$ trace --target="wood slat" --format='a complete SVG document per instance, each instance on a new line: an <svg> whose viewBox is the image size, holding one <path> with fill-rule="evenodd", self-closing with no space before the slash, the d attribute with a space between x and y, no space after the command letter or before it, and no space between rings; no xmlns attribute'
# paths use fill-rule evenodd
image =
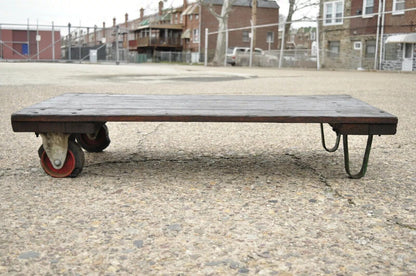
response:
<svg viewBox="0 0 416 276"><path fill-rule="evenodd" d="M289 96L233 95L139 95L95 94L65 94L34 105L12 114L12 125L16 122L93 122L116 121L169 121L192 122L264 122L287 123L313 123L388 124L397 125L397 117L347 95ZM25 125L30 130L30 123ZM24 131L20 127L18 131Z"/></svg>

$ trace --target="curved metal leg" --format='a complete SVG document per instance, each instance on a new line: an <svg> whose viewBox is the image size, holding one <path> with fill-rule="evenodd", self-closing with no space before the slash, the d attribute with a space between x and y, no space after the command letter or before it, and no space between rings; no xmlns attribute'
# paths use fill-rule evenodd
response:
<svg viewBox="0 0 416 276"><path fill-rule="evenodd" d="M324 131L323 125L324 124L320 123L321 131L321 138L322 144L325 150L329 152L334 152L338 149L340 141L341 134L338 134L337 132L337 136L336 141L334 147L328 149L326 146L325 142Z"/></svg>
<svg viewBox="0 0 416 276"><path fill-rule="evenodd" d="M358 179L364 176L366 172L370 153L372 143L373 135L368 135L367 143L361 169L358 174L352 175L350 171L349 164L349 160L348 139L348 135L343 134L343 139L344 155L345 169L350 178L357 179Z"/></svg>

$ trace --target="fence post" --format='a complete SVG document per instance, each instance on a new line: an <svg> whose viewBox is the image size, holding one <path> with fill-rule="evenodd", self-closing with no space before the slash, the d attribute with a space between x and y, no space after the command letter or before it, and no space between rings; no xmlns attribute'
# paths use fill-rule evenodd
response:
<svg viewBox="0 0 416 276"><path fill-rule="evenodd" d="M319 17L317 17L317 21L316 36L316 43L317 41L316 45L317 47L316 51L317 59L317 68L318 72L320 69L320 51L319 34Z"/></svg>
<svg viewBox="0 0 416 276"><path fill-rule="evenodd" d="M39 25L37 20L36 36L37 54L37 60L39 60L40 59L39 54L39 44L40 40L39 31Z"/></svg>
<svg viewBox="0 0 416 276"><path fill-rule="evenodd" d="M54 28L54 23L52 20L52 60L55 61L55 43Z"/></svg>
<svg viewBox="0 0 416 276"><path fill-rule="evenodd" d="M205 28L205 51L204 66L207 66L208 60L208 28Z"/></svg>
<svg viewBox="0 0 416 276"><path fill-rule="evenodd" d="M284 22L283 25L283 30L282 34L281 45L279 61L279 68L283 67L282 66L283 57L283 53L285 42L285 28L286 22Z"/></svg>
<svg viewBox="0 0 416 276"><path fill-rule="evenodd" d="M3 58L3 50L2 39L1 35L2 31L2 27L0 23L0 60L4 59Z"/></svg>
<svg viewBox="0 0 416 276"><path fill-rule="evenodd" d="M71 30L71 23L68 23L68 60L71 61L71 33L70 28Z"/></svg>
<svg viewBox="0 0 416 276"><path fill-rule="evenodd" d="M29 21L29 17L27 20L27 36L28 52L28 58L30 61L30 30Z"/></svg>
<svg viewBox="0 0 416 276"><path fill-rule="evenodd" d="M224 63L224 67L228 66L227 65L227 54L229 39L228 25L227 23L226 32L226 44L225 48Z"/></svg>
<svg viewBox="0 0 416 276"><path fill-rule="evenodd" d="M81 39L81 30L82 29L78 28L78 33L76 39L78 39L78 49L79 59L79 63L81 63L82 59Z"/></svg>
<svg viewBox="0 0 416 276"><path fill-rule="evenodd" d="M325 60L326 54L325 50L326 46L325 46L324 42L326 39L325 31L323 31L322 38L323 36L322 42L323 40L322 51L322 60L321 64L325 64Z"/></svg>
<svg viewBox="0 0 416 276"><path fill-rule="evenodd" d="M116 65L119 65L119 26L117 26L116 29Z"/></svg>

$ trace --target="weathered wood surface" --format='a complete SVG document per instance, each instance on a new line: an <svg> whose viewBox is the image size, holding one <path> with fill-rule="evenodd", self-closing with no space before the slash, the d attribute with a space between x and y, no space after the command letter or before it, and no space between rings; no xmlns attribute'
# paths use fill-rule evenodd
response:
<svg viewBox="0 0 416 276"><path fill-rule="evenodd" d="M397 123L397 117L352 97L345 95L313 96L287 96L233 95L128 95L106 94L65 94L34 105L12 114L12 123L15 131L30 131L30 122L44 123L48 122L59 123L103 122L112 121L165 121L188 122L263 122L286 123L311 123L387 125L388 131L381 134L394 134Z"/></svg>

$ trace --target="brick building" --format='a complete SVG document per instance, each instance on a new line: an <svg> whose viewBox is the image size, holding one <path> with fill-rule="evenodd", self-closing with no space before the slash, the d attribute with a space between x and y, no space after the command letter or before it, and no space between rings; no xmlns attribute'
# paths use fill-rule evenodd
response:
<svg viewBox="0 0 416 276"><path fill-rule="evenodd" d="M316 41L316 28L314 27L300 27L299 29L295 29L291 30L290 41L286 42L288 48L306 49L310 49L312 48L312 44Z"/></svg>
<svg viewBox="0 0 416 276"><path fill-rule="evenodd" d="M4 29L0 29L0 59L11 60L23 60L27 59L38 60L53 60L61 58L61 42L60 31L38 30Z"/></svg>
<svg viewBox="0 0 416 276"><path fill-rule="evenodd" d="M185 18L184 32L190 37L186 40L184 46L184 50L189 50L193 52L198 52L204 49L205 41L205 30L207 27L209 32L215 32L218 28L218 21L211 13L207 5L200 5L194 3L189 5L183 14ZM252 9L250 5L251 1L243 0L237 0L234 4L228 20L228 28L232 29L248 27L251 25L250 21L252 18ZM279 7L275 1L269 1L259 0L257 10L257 25L278 24L279 20ZM278 25L268 27L260 28L256 29L256 47L264 49L269 49L273 50L278 48ZM250 35L251 29L246 29L229 32L228 47L250 47ZM220 15L223 2L222 0L210 0L205 3L211 3L215 12ZM209 36L208 50L215 50L216 40L216 34Z"/></svg>
<svg viewBox="0 0 416 276"><path fill-rule="evenodd" d="M393 1L387 1L385 9L392 12L391 14L387 14L385 18L384 30L385 34L383 38L385 45L383 49L383 55L382 68L386 70L416 71L416 10L410 11L404 11L407 9L416 9L416 0L395 0Z"/></svg>
<svg viewBox="0 0 416 276"><path fill-rule="evenodd" d="M218 20L211 14L207 5L201 5L197 3L188 3L184 0L182 7L164 9L162 0L159 3L159 10L157 14L147 16L143 16L143 10L141 10L140 18L130 22L128 28L130 33L129 44L129 50L151 55L156 51L184 51L196 53L200 53L204 51L205 38L205 29L208 28L209 32L215 32L218 28ZM230 29L250 26L251 14L250 0L237 0L234 5L228 21L228 26ZM257 25L278 23L279 15L279 7L275 1L271 1L259 0L257 11ZM278 49L278 26L259 28L256 33L256 47L266 49L270 48L273 49ZM249 29L235 31L229 32L229 47L241 46L246 47L250 46ZM220 13L223 1L221 0L205 0L206 4L211 3L215 12ZM210 35L208 46L209 51L214 51L216 43L216 35ZM131 38L132 33L134 38Z"/></svg>
<svg viewBox="0 0 416 276"><path fill-rule="evenodd" d="M129 31L128 40L129 50L148 55L148 56L152 56L155 51L181 51L183 48L181 37L183 29L183 22L181 16L183 8L167 9L163 9L163 1L159 1L158 13L147 16L144 16L144 10L140 9L140 18L132 21L128 27L128 33Z"/></svg>
<svg viewBox="0 0 416 276"><path fill-rule="evenodd" d="M320 36L321 46L325 51L321 62L323 66L329 67L378 69L416 71L415 45L416 41L416 9L416 0L385 0L384 6L382 1L372 0L322 0L320 4L320 16L322 20L320 27Z"/></svg>
<svg viewBox="0 0 416 276"><path fill-rule="evenodd" d="M88 29L82 33L75 35L82 41L71 41L74 46L81 44L85 47L95 47L106 43L107 58L115 48L117 28L119 32L119 49L125 49L152 57L157 51L182 52L190 52L199 59L200 54L204 52L205 36L205 29L208 28L210 33L218 30L218 21L209 11L208 5L210 2L217 13L221 11L223 0L206 0L204 5L183 0L182 6L165 8L163 1L159 1L157 13L145 15L145 10L141 7L139 17L129 21L129 15L125 13L125 21L117 24L114 18L112 27L106 27L105 21L102 28ZM275 1L258 0L257 17L257 25L270 24L277 24L275 26L259 28L256 33L256 47L273 50L278 48L278 33L279 7ZM251 0L236 0L228 20L229 28L236 28L249 27L252 14ZM229 32L229 47L241 46L250 47L249 28L247 29ZM208 51L213 54L216 44L216 35L209 35ZM64 41L65 48L68 41Z"/></svg>

